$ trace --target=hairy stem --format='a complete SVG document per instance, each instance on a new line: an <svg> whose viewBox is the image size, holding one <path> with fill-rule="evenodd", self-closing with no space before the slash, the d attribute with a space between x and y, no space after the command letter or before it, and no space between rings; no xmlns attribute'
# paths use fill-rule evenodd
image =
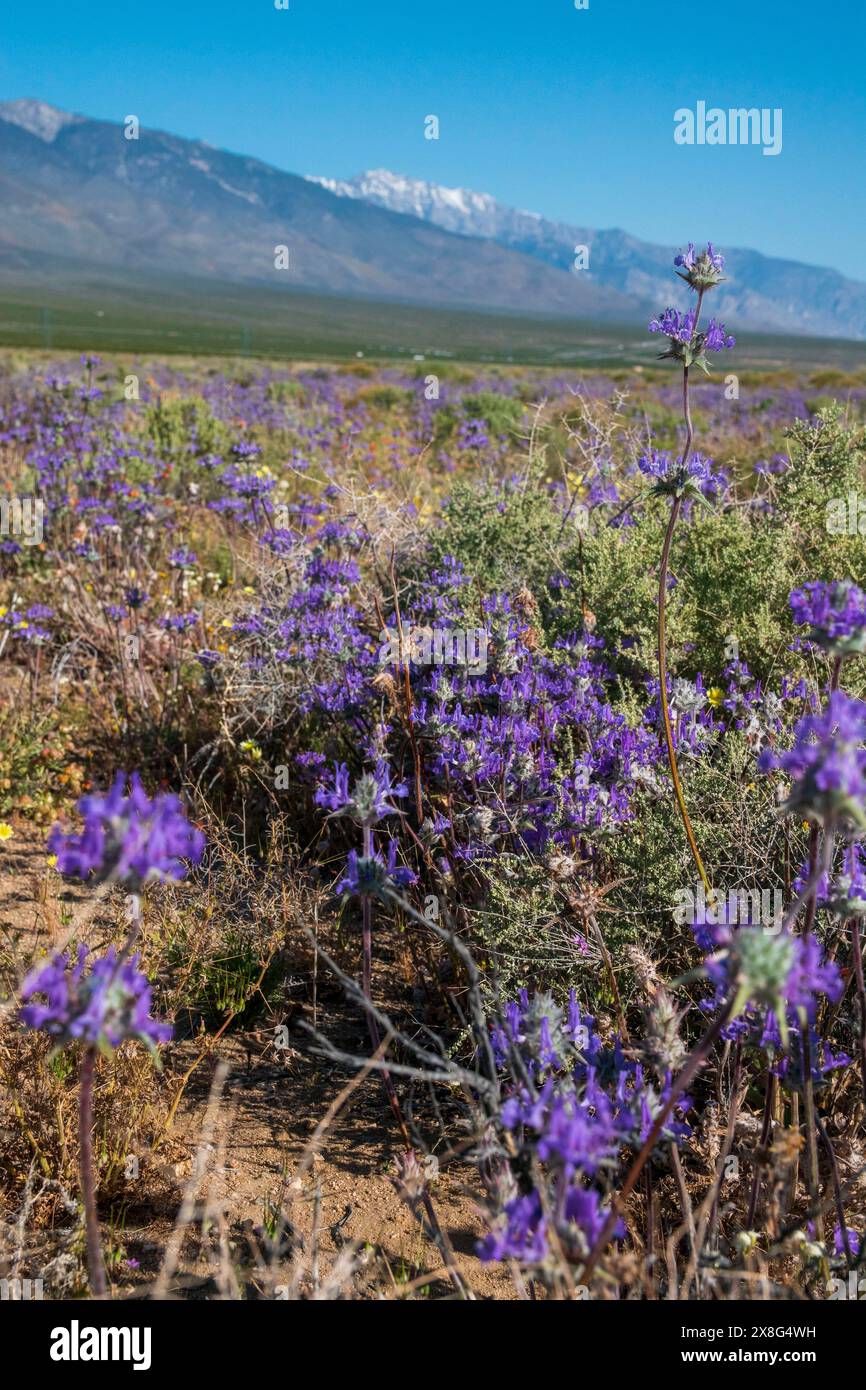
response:
<svg viewBox="0 0 866 1390"><path fill-rule="evenodd" d="M756 1159L745 1230L751 1231L754 1227L761 1181L763 1155L770 1138L772 1122L775 1087L775 1078L772 1072L768 1070L766 1075L764 1107L761 1131L758 1148L760 1152Z"/></svg>
<svg viewBox="0 0 866 1390"><path fill-rule="evenodd" d="M660 698L668 757L675 796L691 852L711 905L715 902L715 896L702 860L688 813L680 781L674 746L670 713L667 694L667 674L665 617L669 556L674 529L681 509L682 497L674 497L664 542L659 577L658 616L658 658L660 689ZM689 367L683 366L683 413L686 426L686 438L681 463L684 469L691 454L694 437L694 430L690 407L689 384ZM704 292L699 290L692 333L697 331Z"/></svg>
<svg viewBox="0 0 866 1390"><path fill-rule="evenodd" d="M859 1008L858 1039L858 1047L864 1105L864 1123L866 1123L866 987L864 987L864 976L859 918L853 918L852 923L852 952Z"/></svg>
<svg viewBox="0 0 866 1390"><path fill-rule="evenodd" d="M813 1208L819 1207L819 1175L817 1145L817 1129L812 1070L810 1027L805 1011L801 1009L801 1052L803 1075L804 1117L806 1132L808 1167L808 1181L810 1204ZM823 1213L819 1208L815 1220L816 1233L819 1242L823 1243L824 1236Z"/></svg>
<svg viewBox="0 0 866 1390"><path fill-rule="evenodd" d="M713 1194L709 1217L707 1240L710 1247L714 1246L719 1218L719 1206L721 1191L725 1176L725 1170L734 1142L740 1102L740 1089L742 1073L742 1044L738 1042L735 1048L735 1056L729 1102L728 1120L724 1142L717 1164L713 1185Z"/></svg>
<svg viewBox="0 0 866 1390"><path fill-rule="evenodd" d="M91 1289L94 1296L101 1297L106 1293L106 1278L101 1249L98 1223L92 1143L93 1113L93 1093L96 1053L94 1048L87 1046L82 1057L80 1073L79 1108L80 1176L85 1218L87 1262Z"/></svg>
<svg viewBox="0 0 866 1390"><path fill-rule="evenodd" d="M661 707L668 758L675 798L682 819L690 850L711 906L715 901L715 896L700 854L686 805L678 770L667 690L666 613L667 580L670 550L675 525L681 509L682 499L676 496L672 505L663 547L660 570L658 600L658 663Z"/></svg>

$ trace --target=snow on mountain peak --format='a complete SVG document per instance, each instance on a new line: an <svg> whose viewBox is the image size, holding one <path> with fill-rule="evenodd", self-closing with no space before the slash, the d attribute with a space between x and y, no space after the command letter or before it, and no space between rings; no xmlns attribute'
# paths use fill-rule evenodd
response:
<svg viewBox="0 0 866 1390"><path fill-rule="evenodd" d="M0 103L0 119L18 126L48 143L52 143L61 129L69 125L82 122L84 118L34 99L19 99Z"/></svg>
<svg viewBox="0 0 866 1390"><path fill-rule="evenodd" d="M500 207L490 194L445 186L379 168L366 171L349 180L339 180L316 176L306 177L338 196L359 199L382 206L392 211L411 215L434 223L446 229L471 235L493 235Z"/></svg>

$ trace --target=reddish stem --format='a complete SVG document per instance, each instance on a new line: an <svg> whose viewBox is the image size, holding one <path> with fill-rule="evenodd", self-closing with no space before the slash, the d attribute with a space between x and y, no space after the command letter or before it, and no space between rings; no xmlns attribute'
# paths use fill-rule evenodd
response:
<svg viewBox="0 0 866 1390"><path fill-rule="evenodd" d="M103 1297L106 1292L106 1276L102 1257L99 1232L92 1144L93 1114L92 1106L96 1053L91 1046L84 1051L81 1063L79 1102L80 1175L85 1217L87 1260L91 1288L95 1297Z"/></svg>

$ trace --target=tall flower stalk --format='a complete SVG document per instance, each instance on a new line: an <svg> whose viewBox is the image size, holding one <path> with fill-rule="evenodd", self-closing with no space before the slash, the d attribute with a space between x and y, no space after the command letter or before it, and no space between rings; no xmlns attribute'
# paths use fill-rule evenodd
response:
<svg viewBox="0 0 866 1390"><path fill-rule="evenodd" d="M670 308L649 323L649 331L668 337L669 347L658 356L680 361L683 372L683 412L686 428L686 437L682 455L677 461L655 451L640 460L640 469L655 479L655 493L671 496L671 506L663 547L659 574L657 647L661 708L668 759L675 797L691 853L710 902L714 901L713 891L698 846L685 801L678 768L667 689L666 606L670 551L675 528L685 499L703 501L720 487L709 460L693 453L694 430L690 407L689 368L696 365L708 374L707 352L733 347L735 340L713 319L703 332L699 326L704 295L721 282L724 259L709 243L705 252L697 253L690 242L687 251L676 257L677 274L696 292L696 306L684 314Z"/></svg>
<svg viewBox="0 0 866 1390"><path fill-rule="evenodd" d="M171 1037L171 1027L150 1017L151 991L147 978L137 969L138 957L126 959L113 948L90 965L87 948L81 945L74 963L68 954L57 955L29 975L22 987L21 1022L27 1027L47 1032L58 1049L73 1042L82 1046L79 1082L79 1167L85 1227L88 1273L92 1293L98 1298L106 1293L106 1277L100 1242L98 1222L96 1169L93 1156L93 1102L97 1054L109 1055L127 1039L143 1041L156 1057L156 1046Z"/></svg>
<svg viewBox="0 0 866 1390"><path fill-rule="evenodd" d="M80 833L65 832L59 824L52 829L48 845L62 874L97 883L113 883L129 892L129 931L120 953L113 946L99 959L90 960L87 947L80 945L76 958L61 953L34 969L22 984L20 1020L24 1026L48 1033L58 1049L74 1042L82 1047L79 1078L79 1164L89 1281L93 1296L104 1297L107 1287L98 1226L97 1181L93 1152L93 1105L97 1056L110 1056L123 1042L134 1038L146 1044L157 1060L157 1045L171 1038L171 1027L150 1017L151 987L133 951L141 932L141 893L146 883L185 878L188 863L201 860L205 836L190 824L179 798L167 793L148 798L137 775L119 774L108 793L83 796L76 805L84 824Z"/></svg>
<svg viewBox="0 0 866 1390"><path fill-rule="evenodd" d="M699 850L682 789L674 743L667 688L666 609L666 598L670 550L674 531L681 508L682 498L676 497L672 504L665 536L660 567L658 599L658 633L657 640L660 698L666 746L674 793L692 856L694 860L710 904L714 901L713 890ZM687 368L683 375L687 381Z"/></svg>
<svg viewBox="0 0 866 1390"><path fill-rule="evenodd" d="M387 816L402 814L392 800L407 795L406 784L393 784L386 764L380 763L374 773L364 773L350 790L348 768L342 763L335 770L333 786L322 786L316 794L315 802L332 816L349 816L362 830L362 851L360 859L354 849L349 853L346 872L336 890L361 897L362 915L362 985L368 1029L374 1052L379 1052L381 1040L372 999L372 895L382 896L385 887L392 879L399 881L401 871L381 860L374 851L373 828ZM383 1071L383 1081L390 1105L405 1137L405 1126L389 1072Z"/></svg>
<svg viewBox="0 0 866 1390"><path fill-rule="evenodd" d="M95 1297L102 1297L106 1292L106 1277L99 1232L95 1172L93 1160L92 1132L93 1128L93 1100L96 1053L95 1048L87 1047L82 1056L79 1081L79 1173L84 1211L87 1263L91 1289Z"/></svg>

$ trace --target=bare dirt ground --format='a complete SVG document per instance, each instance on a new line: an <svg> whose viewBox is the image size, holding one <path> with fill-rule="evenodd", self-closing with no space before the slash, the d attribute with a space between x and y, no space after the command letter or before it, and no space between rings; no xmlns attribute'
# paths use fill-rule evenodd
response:
<svg viewBox="0 0 866 1390"><path fill-rule="evenodd" d="M142 1159L139 1178L102 1206L104 1249L122 1244L123 1259L111 1267L115 1297L147 1297L171 1253L165 1294L180 1298L286 1297L285 1286L262 1277L266 1216L280 1206L289 1228L280 1242L277 1263L282 1272L294 1264L305 1296L333 1296L339 1286L354 1299L453 1294L440 1253L393 1186L394 1161L403 1147L377 1074L358 1075L315 1054L315 1044L305 1031L293 1026L287 1049L276 1051L265 1034L227 1031L204 1056L201 1042L190 1040L169 1047L162 1082L168 1092L200 1056L184 1091L171 1130ZM8 993L27 967L45 951L63 948L71 936L99 948L115 928L116 915L105 893L63 885L46 867L44 830L18 822L13 837L0 845L0 957L6 1013L13 1007ZM506 1271L480 1262L474 1250L482 1229L479 1186L473 1167L461 1159L449 1161L445 1151L433 1189L436 1212L464 1282L477 1299L515 1298L515 1289ZM342 1050L364 1057L370 1050L364 1022L335 990L323 994L315 1022Z"/></svg>

